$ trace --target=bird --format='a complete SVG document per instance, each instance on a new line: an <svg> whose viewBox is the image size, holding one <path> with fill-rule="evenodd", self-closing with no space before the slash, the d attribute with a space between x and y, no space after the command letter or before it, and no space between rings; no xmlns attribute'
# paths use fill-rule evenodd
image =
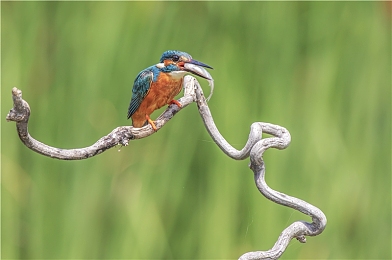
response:
<svg viewBox="0 0 392 260"><path fill-rule="evenodd" d="M132 118L132 127L139 128L144 126L149 123L154 131L158 130L153 120L151 120L150 115L156 110L166 105L176 104L179 108L181 105L178 101L174 99L181 91L184 77L188 72L206 79L211 80L206 74L201 73L199 68L202 67L213 69L212 67L203 63L193 59L188 53L176 50L168 50L163 53L158 63L143 70L136 77L132 90L132 95L128 110L127 119Z"/></svg>

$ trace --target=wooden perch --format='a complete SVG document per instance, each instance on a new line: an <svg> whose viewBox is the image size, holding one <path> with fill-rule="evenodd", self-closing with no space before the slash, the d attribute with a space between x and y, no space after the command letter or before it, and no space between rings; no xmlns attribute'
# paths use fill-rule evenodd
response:
<svg viewBox="0 0 392 260"><path fill-rule="evenodd" d="M225 154L234 159L241 160L250 157L250 167L253 172L256 185L260 192L268 199L274 202L297 210L311 217L313 222L298 221L291 224L281 233L272 249L265 251L258 251L245 253L238 259L242 260L265 259L278 259L286 249L290 241L295 238L302 243L306 242L305 236L316 236L324 230L327 222L326 217L320 209L304 201L271 189L265 182L265 165L262 157L264 152L269 148L284 149L288 146L291 140L290 133L283 127L267 123L257 122L252 124L248 140L243 149L238 151L225 140L216 127L201 88L197 80L191 76L185 76L184 81L184 96L178 100L182 106L171 105L166 110L155 122L158 130L164 126L177 112L193 102L197 103L198 109L207 130L215 142ZM7 121L16 121L18 135L23 143L29 148L36 152L49 157L64 160L78 160L90 158L103 152L117 145L127 146L131 140L144 138L156 132L148 125L140 129L129 126L118 127L89 147L74 149L62 149L46 145L32 138L28 132L28 122L30 115L30 108L27 102L22 99L22 92L14 87L12 93L14 105L6 117ZM262 132L273 136L262 140Z"/></svg>

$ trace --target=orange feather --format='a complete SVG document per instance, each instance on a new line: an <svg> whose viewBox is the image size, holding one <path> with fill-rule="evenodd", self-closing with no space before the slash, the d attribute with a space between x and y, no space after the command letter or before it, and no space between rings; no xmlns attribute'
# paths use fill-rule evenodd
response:
<svg viewBox="0 0 392 260"><path fill-rule="evenodd" d="M176 79L166 73L160 73L157 80L151 83L150 89L148 93L141 103L139 107L131 117L133 126L138 128L143 127L146 123L146 115L149 116L156 110L166 105L171 103L175 96L179 94L182 88L183 78Z"/></svg>

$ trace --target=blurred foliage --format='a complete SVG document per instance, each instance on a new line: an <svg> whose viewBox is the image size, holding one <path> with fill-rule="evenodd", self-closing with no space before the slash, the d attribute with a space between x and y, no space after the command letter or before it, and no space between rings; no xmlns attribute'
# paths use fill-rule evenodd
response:
<svg viewBox="0 0 392 260"><path fill-rule="evenodd" d="M12 105L11 88L15 86L21 89L32 110L29 130L35 138L50 145L66 148L88 146L117 126L130 124L126 117L133 81L139 71L158 62L163 50L178 49L190 53L193 57L214 67L215 91L209 104L218 127L230 143L240 149L245 142L252 122L261 121L282 125L292 133L292 143L286 151L269 151L265 154L267 182L275 189L306 200L323 210L329 220L326 231L303 245L293 240L282 259L390 259L391 255L391 15L388 2L1 2L1 73L1 174L1 226L2 258L69 259L73 258L172 259L233 259L248 251L270 249L283 229L295 220L311 221L308 217L270 202L260 195L254 184L252 172L247 168L248 160L234 161L225 156L211 140L200 119L195 103L186 108L156 134L84 161L60 161L44 157L27 149L19 140L13 123L5 123L5 116ZM210 92L207 81L200 79L206 93Z"/></svg>

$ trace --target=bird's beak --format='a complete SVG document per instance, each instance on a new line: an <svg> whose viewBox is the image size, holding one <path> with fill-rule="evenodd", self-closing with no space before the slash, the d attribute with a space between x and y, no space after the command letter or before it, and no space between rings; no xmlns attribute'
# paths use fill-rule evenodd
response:
<svg viewBox="0 0 392 260"><path fill-rule="evenodd" d="M191 60L187 62L198 66L199 66L211 69L213 69L212 67L196 60L191 59Z"/></svg>
<svg viewBox="0 0 392 260"><path fill-rule="evenodd" d="M211 80L212 78L211 76L203 67L211 69L213 69L212 67L196 60L190 59L192 60L186 61L184 62L183 69L193 74L204 78L208 80Z"/></svg>

